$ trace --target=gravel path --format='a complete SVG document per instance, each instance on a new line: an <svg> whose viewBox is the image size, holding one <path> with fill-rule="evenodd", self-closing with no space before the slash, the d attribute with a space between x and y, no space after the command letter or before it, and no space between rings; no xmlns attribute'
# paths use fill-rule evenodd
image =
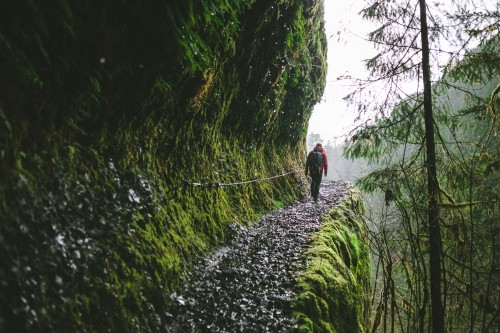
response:
<svg viewBox="0 0 500 333"><path fill-rule="evenodd" d="M321 185L319 202L315 203L309 198L279 209L264 217L249 229L237 229L231 241L208 256L194 267L186 284L185 294L171 294L174 304L168 315L172 320L166 328L166 332L288 332L292 331L291 311L289 301L293 296L294 276L294 266L302 264L298 260L299 256L308 246L307 235L316 230L320 224L320 217L339 202L347 192L344 182L324 181Z"/></svg>

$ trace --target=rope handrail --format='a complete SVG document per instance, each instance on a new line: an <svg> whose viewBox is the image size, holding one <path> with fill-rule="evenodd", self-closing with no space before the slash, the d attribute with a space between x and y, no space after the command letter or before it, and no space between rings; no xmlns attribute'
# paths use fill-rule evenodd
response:
<svg viewBox="0 0 500 333"><path fill-rule="evenodd" d="M213 188L232 186L241 185L268 180L269 180L286 176L292 173L295 173L300 171L303 169L295 169L284 173L268 177L262 178L258 178L250 180L236 182L230 183L217 183L219 182L211 183L200 183L198 182L192 183L186 180L183 180L183 184L186 185L190 185L194 187L215 187Z"/></svg>

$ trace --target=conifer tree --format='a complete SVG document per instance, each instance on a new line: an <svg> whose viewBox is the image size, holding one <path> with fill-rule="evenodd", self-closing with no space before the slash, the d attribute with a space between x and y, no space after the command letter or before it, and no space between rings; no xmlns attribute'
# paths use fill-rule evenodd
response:
<svg viewBox="0 0 500 333"><path fill-rule="evenodd" d="M499 19L498 4L476 3L472 1L451 2L449 6L410 0L402 2L371 1L362 12L363 17L381 24L368 37L378 49L378 54L365 62L371 75L368 79L356 81L358 88L345 98L358 106L360 121L370 117L373 121L355 132L347 146L345 155L352 158L363 157L384 166L358 182L364 189L384 192L386 205L394 205L402 231L394 225L395 212L387 207L381 229L375 232L372 241L376 248L382 273L382 300L376 310L373 332L382 324L384 332L394 332L396 323L405 332L425 332L431 326L433 333L462 329L488 331L493 327L498 327L497 312L491 305L498 296L488 294L499 282L491 268L474 287L473 276L495 265L496 244L494 240L476 240L474 234L487 235L487 224L474 228L475 223L491 220L497 214L483 208L495 201L474 189L485 185L474 173L485 172L489 175L499 175L496 169L487 166L498 165L498 154L493 153L498 147L498 141L493 133L498 129L498 91L495 87L500 77L500 59L498 47ZM407 297L402 295L403 307L397 304L396 265L405 276ZM489 256L477 257L477 246L487 246ZM469 217L459 210L468 206ZM457 197L467 202L457 205ZM462 248L465 241L469 244L467 249ZM403 237L404 242L397 241L397 237ZM474 290L488 295L477 295ZM426 194L420 190L427 187ZM411 86L405 83L414 80ZM455 295L469 295L461 298Z"/></svg>
<svg viewBox="0 0 500 333"><path fill-rule="evenodd" d="M429 235L429 247L431 303L432 327L432 333L444 333L444 312L441 297L441 243L439 219L439 213L437 201L437 190L438 186L436 166L436 159L434 135L434 119L432 107L432 97L430 68L428 30L427 21L426 4L426 0L419 0L420 16L420 31L422 50L422 77L424 89L423 94L423 99L425 130L426 156L427 164L427 184L428 204L427 209L428 213Z"/></svg>

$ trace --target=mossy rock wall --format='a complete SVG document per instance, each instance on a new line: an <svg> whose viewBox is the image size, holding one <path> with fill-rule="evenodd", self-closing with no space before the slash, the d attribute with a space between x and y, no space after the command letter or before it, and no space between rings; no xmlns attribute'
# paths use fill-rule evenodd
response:
<svg viewBox="0 0 500 333"><path fill-rule="evenodd" d="M249 224L266 211L305 193L298 174L239 186L221 187L213 185L267 177L303 167L307 121L324 88L326 68L326 38L323 30L323 1L262 0L168 1L81 1L56 0L1 2L0 11L0 332L160 332L171 292L177 289L191 261L225 239L231 223ZM192 183L210 184L193 188Z"/></svg>
<svg viewBox="0 0 500 333"><path fill-rule="evenodd" d="M318 231L311 235L311 246L302 257L306 265L298 277L298 295L293 301L294 315L299 327L298 332L332 333L357 332L368 332L370 309L370 282L371 270L367 230L363 220L364 211L362 198L360 192L351 185L347 197L324 217L322 225Z"/></svg>

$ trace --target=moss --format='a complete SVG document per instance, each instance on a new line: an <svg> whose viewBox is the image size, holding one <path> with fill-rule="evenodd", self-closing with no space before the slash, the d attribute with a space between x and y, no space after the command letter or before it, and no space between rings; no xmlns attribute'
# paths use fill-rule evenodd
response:
<svg viewBox="0 0 500 333"><path fill-rule="evenodd" d="M161 331L172 292L178 290L192 262L225 240L228 226L233 223L250 224L261 215L304 194L298 174L260 182L224 187L215 185L271 176L293 169L301 169L307 121L325 86L325 39L322 23L322 6L286 0L272 1L211 1L157 2L123 4L99 3L92 4L55 0L50 6L31 2L17 2L13 6L0 5L0 17L8 28L0 31L0 62L0 75L9 85L0 88L0 281L0 331L102 332L107 330L124 332Z"/></svg>
<svg viewBox="0 0 500 333"><path fill-rule="evenodd" d="M294 317L298 325L298 332L366 332L369 318L370 270L370 262L368 245L364 242L367 238L367 231L363 223L361 214L363 210L360 192L350 185L348 197L323 218L323 223L319 230L311 236L311 247L303 254L303 258L306 263L297 279L297 296L293 301Z"/></svg>

